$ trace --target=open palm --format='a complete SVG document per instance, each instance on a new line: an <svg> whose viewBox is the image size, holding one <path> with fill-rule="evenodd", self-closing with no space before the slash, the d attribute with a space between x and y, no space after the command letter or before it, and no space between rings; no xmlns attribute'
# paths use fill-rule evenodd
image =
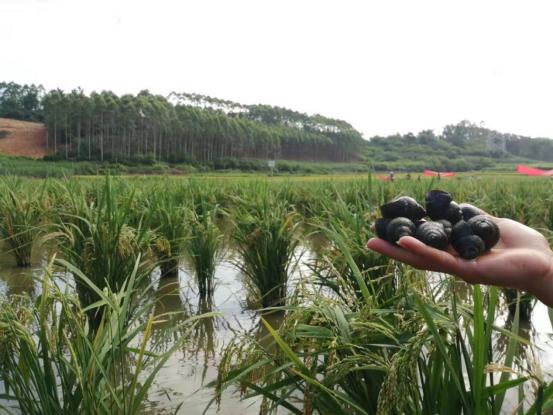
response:
<svg viewBox="0 0 553 415"><path fill-rule="evenodd" d="M448 251L441 251L426 245L413 237L404 237L399 240L397 246L375 237L367 242L367 247L382 254L408 264L416 268L446 273L455 275L470 283L479 283L514 288L530 292L547 305L553 306L553 254L545 238L537 231L518 222L509 219L492 217L499 227L501 236L498 244L487 253L473 260L461 259L451 247Z"/></svg>

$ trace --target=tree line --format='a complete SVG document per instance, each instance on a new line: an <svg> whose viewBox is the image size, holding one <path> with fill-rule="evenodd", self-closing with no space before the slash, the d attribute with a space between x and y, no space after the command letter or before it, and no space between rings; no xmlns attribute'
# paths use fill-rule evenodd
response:
<svg viewBox="0 0 553 415"><path fill-rule="evenodd" d="M464 120L456 124L446 125L438 135L431 130L423 130L416 134L411 133L371 137L367 153L369 160L380 170L399 168L415 171L424 168L461 171L478 169L489 167L498 162L519 162L524 160L553 161L553 140L546 138L532 138L514 134L502 133L468 121Z"/></svg>
<svg viewBox="0 0 553 415"><path fill-rule="evenodd" d="M259 105L244 105L201 95L172 93L167 97L153 94L146 90L134 95L129 94L120 96L110 91L93 92L87 96L80 87L67 93L59 89L46 91L40 86L10 83L0 83L0 117L45 122L48 128L47 147L57 157L69 160L91 160L110 161L141 160L179 162L191 161L208 162L228 158L284 159L340 162L358 160L366 145L360 133L346 122L317 115L310 116L283 108Z"/></svg>

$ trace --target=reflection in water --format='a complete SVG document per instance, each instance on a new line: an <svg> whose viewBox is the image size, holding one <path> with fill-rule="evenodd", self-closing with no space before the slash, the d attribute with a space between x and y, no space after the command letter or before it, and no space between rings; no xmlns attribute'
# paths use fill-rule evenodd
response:
<svg viewBox="0 0 553 415"><path fill-rule="evenodd" d="M152 337L157 348L163 351L168 350L177 339L185 334L186 329L181 323L189 317L190 313L188 305L183 300L181 296L181 291L180 282L178 277L171 278L166 277L159 279L158 289L155 294L155 298L154 315L156 323L153 327L153 332Z"/></svg>
<svg viewBox="0 0 553 415"><path fill-rule="evenodd" d="M169 360L160 372L156 380L156 386L150 395L148 409L152 413L158 413L162 408L170 412L184 402L178 414L202 414L213 397L213 390L202 386L216 379L221 349L240 333L248 332L254 327L253 312L242 310L241 303L244 298L244 292L237 272L230 263L224 262L216 268L216 287L211 298L201 300L195 286L193 276L181 269L178 280L160 283L157 296L160 300L155 312L160 314L182 310L182 318L200 315L213 312L218 315L198 319L193 326L183 333L188 339L183 345ZM252 401L240 401L238 395L229 390L224 395L220 412L214 404L206 413L223 415L232 414L258 414L259 405L252 405ZM163 323L168 330L176 320L170 320ZM176 295L177 289L180 295Z"/></svg>
<svg viewBox="0 0 553 415"><path fill-rule="evenodd" d="M9 296L14 295L22 295L26 294L32 297L38 296L37 286L47 264L47 257L48 253L47 249L40 249L40 247L35 247L31 260L31 268L23 268L17 267L13 264L13 260L7 253L3 252L0 255L0 294L4 293Z"/></svg>
<svg viewBox="0 0 553 415"><path fill-rule="evenodd" d="M32 297L36 295L35 283L35 279L34 275L30 272L26 272L19 275L15 274L17 273L3 275L1 278L5 284L6 288L5 289L7 296L18 295L22 295L27 294Z"/></svg>
<svg viewBox="0 0 553 415"><path fill-rule="evenodd" d="M263 321L264 320L271 328L275 330L279 330L283 322L285 314L283 311L275 311L273 312L265 313L261 315L257 328L256 333L256 338L259 344L266 352L271 353L275 351L276 345L274 338L270 333Z"/></svg>
<svg viewBox="0 0 553 415"><path fill-rule="evenodd" d="M216 316L207 316L198 320L195 324L192 331L190 342L185 346L188 350L195 358L198 363L202 365L201 378L201 383L204 384L209 366L215 361L216 354L215 339L215 333L220 327L220 318ZM212 297L203 298L201 296L198 300L198 304L195 315L200 316L213 311L213 301Z"/></svg>

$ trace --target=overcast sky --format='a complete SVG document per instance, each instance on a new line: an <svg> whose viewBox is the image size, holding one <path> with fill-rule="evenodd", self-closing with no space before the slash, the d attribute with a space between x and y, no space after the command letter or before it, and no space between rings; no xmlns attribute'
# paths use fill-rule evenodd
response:
<svg viewBox="0 0 553 415"><path fill-rule="evenodd" d="M167 94L172 91L195 92L249 104L264 103L344 119L368 137L378 134L417 132L428 127L439 133L444 125L467 119L501 131L553 138L553 8L548 1L471 1L381 0L377 1L243 0L149 1L129 0L0 0L0 80L43 84L47 89L58 87L68 90L79 85L87 91L109 89L119 94L149 89L153 93Z"/></svg>

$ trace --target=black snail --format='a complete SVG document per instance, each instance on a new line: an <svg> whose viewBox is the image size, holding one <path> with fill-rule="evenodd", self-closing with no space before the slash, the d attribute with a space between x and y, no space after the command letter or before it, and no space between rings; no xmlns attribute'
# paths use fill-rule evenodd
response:
<svg viewBox="0 0 553 415"><path fill-rule="evenodd" d="M498 227L496 223L491 220L488 216L482 215L478 215L470 218L467 222L471 227L473 233L481 238L484 242L487 250L491 249L492 247L496 245L499 240L500 236L500 232Z"/></svg>
<svg viewBox="0 0 553 415"><path fill-rule="evenodd" d="M414 223L410 219L403 217L397 217L393 219L385 218L378 219L375 224L375 229L378 237L391 243L395 243L403 236L413 236L416 229Z"/></svg>
<svg viewBox="0 0 553 415"><path fill-rule="evenodd" d="M391 219L399 217L404 217L414 221L421 219L426 215L425 209L413 198L406 196L402 196L394 199L390 202L381 206L380 209L383 217Z"/></svg>
<svg viewBox="0 0 553 415"><path fill-rule="evenodd" d="M421 225L416 229L415 237L427 245L431 246L438 249L443 250L447 248L449 241L443 224L439 222L434 222L430 221L419 224Z"/></svg>
<svg viewBox="0 0 553 415"><path fill-rule="evenodd" d="M396 243L402 236L414 236L425 244L441 250L446 250L450 244L463 259L473 259L486 252L496 245L500 238L500 232L496 223L479 209L473 206L466 206L460 207L449 193L441 190L431 190L425 197L426 204L424 209L414 198L406 196L398 197L380 207L383 218L378 219L375 224L375 228L377 236L391 243ZM426 215L432 220L424 220Z"/></svg>
<svg viewBox="0 0 553 415"><path fill-rule="evenodd" d="M463 213L458 204L454 201L449 193L439 190L432 190L426 194L426 209L429 217L433 220L446 220L453 224L457 223L459 220L463 219Z"/></svg>

